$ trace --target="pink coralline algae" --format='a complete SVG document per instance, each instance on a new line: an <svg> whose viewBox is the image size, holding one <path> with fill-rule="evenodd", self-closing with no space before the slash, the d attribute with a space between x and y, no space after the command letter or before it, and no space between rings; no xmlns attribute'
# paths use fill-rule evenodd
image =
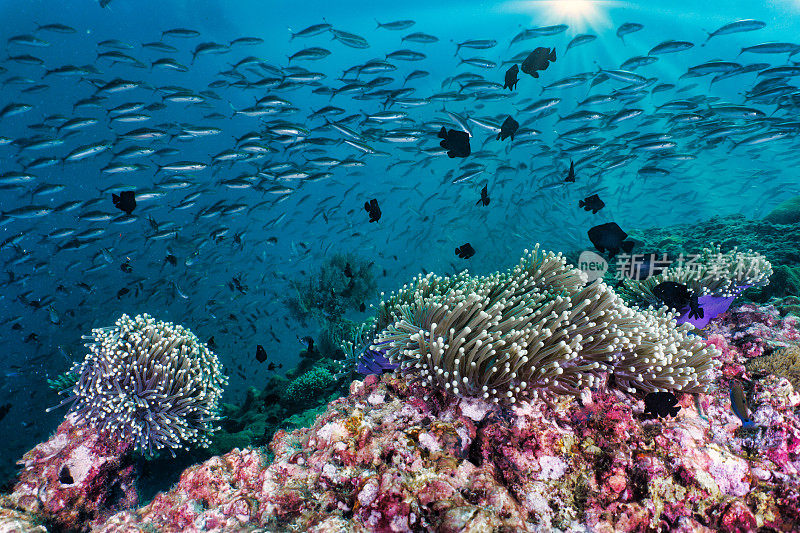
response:
<svg viewBox="0 0 800 533"><path fill-rule="evenodd" d="M120 509L134 507L137 503L137 496L134 484L133 467L126 460L128 447L110 443L88 426L77 426L73 415L69 415L50 439L27 452L20 462L21 468L19 479L3 507L12 507L39 517L59 530L72 531L88 530L92 523L98 524Z"/></svg>
<svg viewBox="0 0 800 533"><path fill-rule="evenodd" d="M352 384L350 395L332 402L311 428L277 433L270 446L275 458L270 462L264 451L237 449L186 471L176 486L137 511L124 511L107 521L102 531L316 531L392 532L413 531L699 531L755 531L760 528L800 532L800 418L796 414L800 398L784 378L770 377L754 387L753 415L758 427L745 434L727 402L728 378L719 371L714 392L696 397L682 395L678 417L654 420L643 417L644 402L616 391L587 391L580 400L564 396L504 410L475 399L455 398L421 386L406 376L372 376ZM721 349L731 365L745 357L720 334L709 341Z"/></svg>
<svg viewBox="0 0 800 533"><path fill-rule="evenodd" d="M708 327L708 332L721 334L727 338L732 344L740 348L746 357L757 357L776 347L784 347L800 342L800 319L792 314L782 318L776 308L770 305L760 306L752 304L745 304L722 315Z"/></svg>
<svg viewBox="0 0 800 533"><path fill-rule="evenodd" d="M397 532L414 531L471 532L567 531L571 532L662 531L800 531L800 395L784 377L771 375L754 380L742 365L749 357L730 335L735 328L723 317L705 341L723 352L709 394L679 395L681 409L675 417L651 419L644 415L644 401L614 389L585 391L580 398L557 396L505 409L478 399L456 397L424 386L410 374L373 376L351 383L350 394L331 402L310 428L277 432L268 449L237 449L185 470L176 485L142 508L122 510L94 527L106 533L139 531L180 532L219 531ZM729 406L730 383L735 379L745 383L754 427L745 428ZM770 339L790 335L791 326L779 318L765 324L764 332ZM30 495L33 485L20 483L17 490ZM742 310L757 319L762 311ZM46 480L58 472L41 473Z"/></svg>

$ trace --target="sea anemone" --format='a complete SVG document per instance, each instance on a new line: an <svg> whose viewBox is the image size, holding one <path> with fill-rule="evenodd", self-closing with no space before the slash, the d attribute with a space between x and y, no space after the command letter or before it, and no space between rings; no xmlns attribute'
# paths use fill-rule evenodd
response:
<svg viewBox="0 0 800 533"><path fill-rule="evenodd" d="M711 379L715 350L706 346L700 338L688 335L689 326L676 326L674 314L665 309L641 311L629 307L601 280L586 285L580 271L567 265L563 255L540 252L538 246L509 271L480 277L462 273L452 277L421 276L381 304L377 324L388 324L375 337L369 349L382 355L403 372L417 373L424 382L461 396L477 396L496 403L509 404L546 394L580 394L583 389L602 385L607 379L628 393L665 391L704 392Z"/></svg>
<svg viewBox="0 0 800 533"><path fill-rule="evenodd" d="M190 445L207 447L210 442L209 436L216 428L212 425L218 418L218 403L227 380L215 354L190 331L179 325L156 320L146 314L131 318L124 314L111 328L92 329L91 343L86 344L89 351L82 363L76 363L70 372L78 376L75 386L63 392L71 394L61 405L70 404L80 423L90 425L115 442L130 442L137 450L151 454L159 450L188 449Z"/></svg>
<svg viewBox="0 0 800 533"><path fill-rule="evenodd" d="M662 282L670 281L686 285L687 289L697 296L699 305L703 311L702 316L693 317L688 308L679 310L678 323L688 322L699 328L705 327L712 319L728 309L736 297L747 288L767 285L772 271L771 263L763 256L750 250L742 253L735 248L724 254L718 245L705 249L693 260L683 263L674 264L659 274L640 281L624 278L618 290L621 296L634 305L644 308L650 306L657 308L665 305L653 292L654 288Z"/></svg>

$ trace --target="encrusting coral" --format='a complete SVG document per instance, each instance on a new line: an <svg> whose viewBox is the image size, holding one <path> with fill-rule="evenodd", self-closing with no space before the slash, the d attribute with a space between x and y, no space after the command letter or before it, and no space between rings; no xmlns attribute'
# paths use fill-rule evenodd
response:
<svg viewBox="0 0 800 533"><path fill-rule="evenodd" d="M674 315L665 309L642 311L630 308L601 280L586 285L582 272L566 264L563 255L540 251L537 245L512 271L476 277L465 273L446 279L431 274L418 278L380 305L378 324L387 324L375 337L370 350L380 352L402 372L417 372L427 385L437 385L460 396L476 396L506 405L536 397L539 392L579 395L584 388L597 387L609 376L619 388L631 392L679 391L705 392L716 351L686 332L691 326L675 326Z"/></svg>

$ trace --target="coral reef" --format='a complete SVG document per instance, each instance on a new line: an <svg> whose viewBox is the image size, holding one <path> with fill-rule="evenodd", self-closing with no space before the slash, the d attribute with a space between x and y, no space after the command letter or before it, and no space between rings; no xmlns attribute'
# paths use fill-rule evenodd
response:
<svg viewBox="0 0 800 533"><path fill-rule="evenodd" d="M716 362L704 371L705 385L691 395L675 391L680 409L675 417L653 418L645 413L645 401L608 381L569 395L553 395L507 404L451 393L406 371L372 376L351 383L347 395L279 421L290 411L282 391L309 373L300 373L291 380L276 377L263 391L251 390L244 405L223 423L232 431L214 437L242 435L241 443L265 439L270 428L292 424L305 426L275 432L267 449L239 447L184 470L175 486L136 510L132 468L126 458L134 443L109 440L71 413L52 438L23 457L23 472L12 494L0 499L0 531L78 531L123 532L276 531L353 532L442 531L447 532L520 531L609 532L620 531L800 531L800 394L789 379L800 342L800 318L781 314L775 306L745 305L723 313L692 341L706 347ZM449 289L422 290L419 301L407 287L401 307L409 310L414 302L441 302L460 289L453 279L424 278ZM729 390L741 381L752 424L746 426L730 408ZM331 362L321 358L311 370L333 376ZM544 268L545 272L563 272L560 260ZM787 365L762 365L773 357ZM523 277L523 268L506 275ZM458 282L478 281L465 275ZM219 448L238 443L233 438Z"/></svg>
<svg viewBox="0 0 800 533"><path fill-rule="evenodd" d="M17 509L15 505L5 496L0 496L0 533L47 533L47 529L36 516L30 513Z"/></svg>
<svg viewBox="0 0 800 533"><path fill-rule="evenodd" d="M786 377L792 385L794 389L800 391L800 346L794 345L789 347L775 349L771 354L754 358L747 362L745 366L748 372L753 375L762 373Z"/></svg>
<svg viewBox="0 0 800 533"><path fill-rule="evenodd" d="M655 253L659 256L664 253L674 258L700 252L711 243L718 243L724 249L738 248L744 250L751 250L762 255L773 265L800 266L800 224L787 225L775 224L765 220L749 219L742 215L730 215L728 216L717 216L705 221L686 224L629 230L629 237L636 241L635 253Z"/></svg>
<svg viewBox="0 0 800 533"><path fill-rule="evenodd" d="M306 324L311 318L321 323L327 319L335 321L344 315L346 311L358 309L375 295L377 287L373 272L373 262L365 260L352 254L335 254L321 268L306 279L293 282L295 295L287 300L287 306L296 318Z"/></svg>
<svg viewBox="0 0 800 533"><path fill-rule="evenodd" d="M696 296L703 311L697 316L693 316L689 304L679 310L678 323L689 322L699 328L703 328L714 318L728 309L738 295L747 288L767 285L772 272L772 266L764 257L751 251L741 252L735 248L727 253L722 253L719 246L704 248L698 257L689 262L672 264L662 272L641 281L624 277L616 289L628 302L643 308L650 306L658 308L666 304L654 294L654 288L665 282L674 282L685 285L690 292Z"/></svg>
<svg viewBox="0 0 800 533"><path fill-rule="evenodd" d="M708 384L714 351L686 333L686 327L675 327L674 316L663 309L639 311L629 308L601 281L586 285L580 271L567 265L562 254L540 252L537 245L512 271L479 277L463 273L448 279L430 275L421 277L381 304L381 317L388 317L389 325L376 335L371 350L385 352L391 363L399 364L401 372L413 371L427 383L464 396L479 396L497 403L513 404L517 401L534 398L541 392L578 395L585 388L598 386L607 378L627 392L677 391L702 393Z"/></svg>
<svg viewBox="0 0 800 533"><path fill-rule="evenodd" d="M765 221L770 222L774 224L789 225L800 223L800 196L796 196L786 200L773 209L771 212L764 217Z"/></svg>
<svg viewBox="0 0 800 533"><path fill-rule="evenodd" d="M310 401L322 395L322 393L336 382L334 375L328 370L322 367L315 367L290 383L286 390L285 399L290 402L297 404L306 404Z"/></svg>
<svg viewBox="0 0 800 533"><path fill-rule="evenodd" d="M19 479L7 500L13 507L31 513L47 524L65 531L84 531L93 523L99 523L116 511L135 506L137 501L133 463L128 458L133 442L119 442L106 439L91 426L79 423L76 413L71 413L48 441L40 444L26 454L20 462L22 467Z"/></svg>
<svg viewBox="0 0 800 533"><path fill-rule="evenodd" d="M709 394L681 395L680 411L675 419L645 419L643 403L615 390L584 391L582 397L560 396L551 401L521 404L509 410L476 398L460 398L390 373L353 382L349 396L333 401L310 428L277 433L270 446L275 458L270 464L262 451L240 448L185 471L177 485L138 511L123 511L106 522L101 532L137 531L276 530L329 531L590 531L699 530L754 531L759 528L784 531L800 531L800 418L795 414L800 398L785 379L772 376L755 384L752 398L757 429L745 435L727 403L727 383L736 376L714 371L715 386ZM719 348L724 364L740 368L744 355L719 334L707 342Z"/></svg>
<svg viewBox="0 0 800 533"><path fill-rule="evenodd" d="M724 314L707 328L708 334L718 334L728 339L730 343L740 349L746 357L751 358L769 354L776 349L788 347L800 342L800 318L794 315L781 316L777 308L771 305L762 306L751 304L745 304Z"/></svg>
<svg viewBox="0 0 800 533"><path fill-rule="evenodd" d="M150 453L163 449L186 449L191 445L208 446L208 434L213 431L222 390L227 381L215 354L192 333L179 325L158 321L145 314L131 318L124 314L112 328L92 330L94 342L87 344L89 352L82 363L76 363L70 372L78 376L76 385L64 391L70 395L61 405L73 403L71 411L77 414L77 420L96 428L108 437L121 443L131 441L137 450Z"/></svg>
<svg viewBox="0 0 800 533"><path fill-rule="evenodd" d="M770 281L769 285L762 287L750 289L747 293L748 299L755 302L765 303L773 299L780 299L791 296L796 297L800 292L800 266L793 266L779 265L774 268L773 273L770 277Z"/></svg>

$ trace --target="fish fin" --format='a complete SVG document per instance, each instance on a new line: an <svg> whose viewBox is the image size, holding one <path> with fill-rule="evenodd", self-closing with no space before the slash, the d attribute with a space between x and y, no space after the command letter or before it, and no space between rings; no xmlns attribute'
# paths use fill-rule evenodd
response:
<svg viewBox="0 0 800 533"><path fill-rule="evenodd" d="M553 61L552 62L556 61L556 50L554 46L549 56L549 61Z"/></svg>

